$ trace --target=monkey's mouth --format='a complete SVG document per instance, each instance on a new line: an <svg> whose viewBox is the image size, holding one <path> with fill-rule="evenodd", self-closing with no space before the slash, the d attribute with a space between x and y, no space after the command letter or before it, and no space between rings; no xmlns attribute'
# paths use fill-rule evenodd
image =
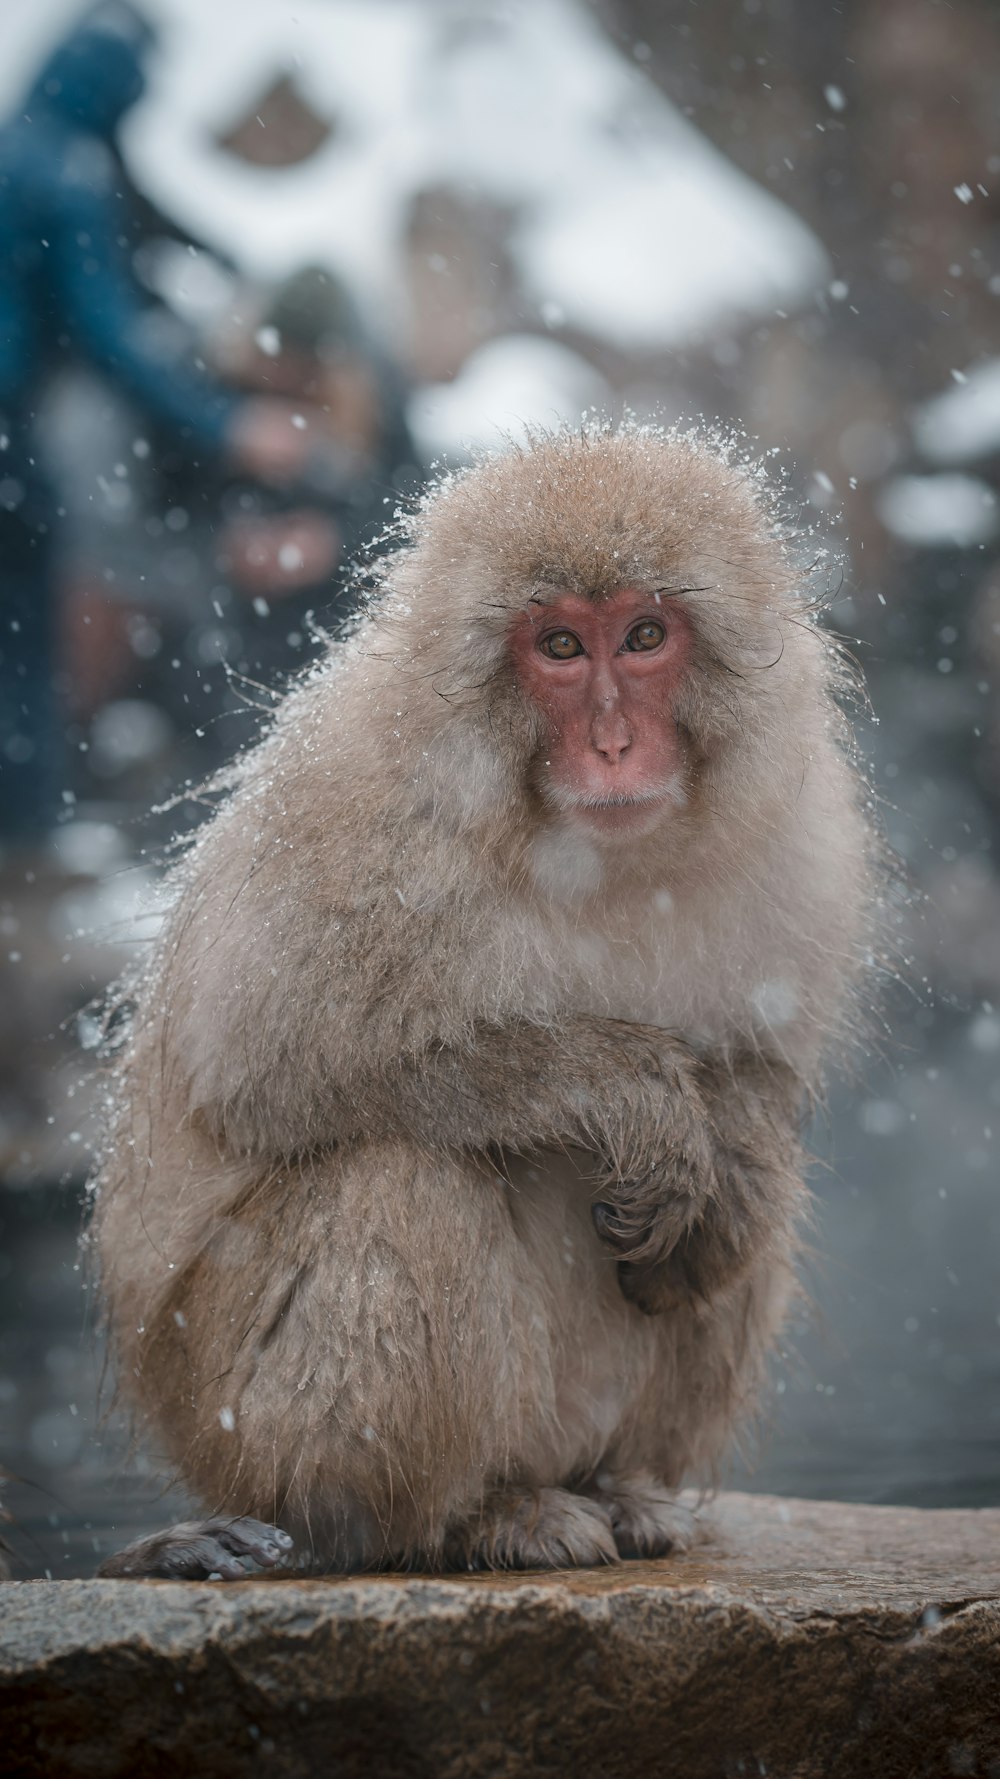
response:
<svg viewBox="0 0 1000 1779"><path fill-rule="evenodd" d="M549 785L550 800L563 813L580 818L593 827L611 831L647 826L669 808L683 808L687 802L687 795L679 773L667 781L628 790L612 790L600 792L577 791L556 785Z"/></svg>
<svg viewBox="0 0 1000 1779"><path fill-rule="evenodd" d="M563 811L599 812L623 809L642 809L669 803L682 808L688 800L679 772L666 781L628 790L612 790L601 792L575 791L553 783L549 787L550 798Z"/></svg>
<svg viewBox="0 0 1000 1779"><path fill-rule="evenodd" d="M611 793L599 796L588 796L582 795L574 799L574 806L581 809L603 810L642 807L672 799L668 788L660 787L651 787L647 789L629 793L623 792Z"/></svg>

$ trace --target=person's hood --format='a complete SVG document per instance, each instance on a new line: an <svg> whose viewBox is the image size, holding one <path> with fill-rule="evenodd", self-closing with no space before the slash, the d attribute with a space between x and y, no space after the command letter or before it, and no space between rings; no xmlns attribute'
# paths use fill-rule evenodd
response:
<svg viewBox="0 0 1000 1779"><path fill-rule="evenodd" d="M144 55L154 37L151 29L131 14L131 28L90 22L62 41L39 72L23 108L34 120L46 114L58 116L90 134L112 139L124 114L135 104L145 91ZM122 19L128 22L128 14L123 10Z"/></svg>

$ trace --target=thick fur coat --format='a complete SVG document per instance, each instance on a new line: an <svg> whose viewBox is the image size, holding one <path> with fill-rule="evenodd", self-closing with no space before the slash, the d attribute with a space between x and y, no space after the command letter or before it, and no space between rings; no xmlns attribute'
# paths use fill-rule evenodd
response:
<svg viewBox="0 0 1000 1779"><path fill-rule="evenodd" d="M805 1205L797 1125L829 1047L847 1032L869 942L873 879L863 797L838 702L842 663L813 617L759 474L703 441L628 429L550 436L444 481L422 504L364 619L285 700L267 737L238 763L219 808L176 870L163 931L136 985L92 1224L122 1385L209 1510L276 1519L327 1565L589 1562L668 1547L684 1537L672 1490L712 1475L738 1418L750 1409L792 1289L797 1227ZM681 601L695 639L674 714L689 762L670 817L647 837L617 848L555 818L538 795L543 736L512 670L506 638L524 606L566 589L598 601L626 585L655 586L665 606ZM600 1238L590 1214L595 1196L612 1205L625 1262Z"/></svg>

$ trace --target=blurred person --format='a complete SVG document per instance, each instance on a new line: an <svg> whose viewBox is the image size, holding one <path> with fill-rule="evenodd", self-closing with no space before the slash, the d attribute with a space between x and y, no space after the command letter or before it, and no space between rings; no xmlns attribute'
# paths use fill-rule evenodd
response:
<svg viewBox="0 0 1000 1779"><path fill-rule="evenodd" d="M43 847L60 807L60 722L52 680L56 641L56 560L60 509L57 491L36 452L35 415L48 380L68 356L87 361L122 389L171 437L194 468L223 462L277 484L296 474L308 444L289 404L269 396L243 397L198 369L192 353L171 352L153 325L155 306L138 281L129 251L136 234L149 228L149 218L132 205L118 145L118 128L145 91L144 61L154 40L152 31L129 6L104 6L55 48L0 137L0 848Z"/></svg>
<svg viewBox="0 0 1000 1779"><path fill-rule="evenodd" d="M368 542L384 529L400 500L412 498L424 480L407 422L405 379L368 332L343 281L329 266L305 265L269 291L240 293L241 328L226 327L206 343L206 356L226 382L249 396L269 390L309 416L306 453L297 473L278 489L220 462L206 474L156 448L154 454L175 531L163 539L143 588L147 611L160 630L161 644L142 669L143 694L176 722L172 778L199 781L252 737L286 678L322 647L322 631L348 617L359 584L354 569ZM194 803L179 819L198 821L201 809ZM160 783L145 800L157 801L167 787Z"/></svg>
<svg viewBox="0 0 1000 1779"><path fill-rule="evenodd" d="M234 583L251 594L293 586L318 591L323 535L316 529L320 510L334 517L343 555L348 561L387 522L386 504L417 491L423 478L405 412L406 391L401 375L372 342L345 285L330 268L308 264L284 281L260 310L256 326L228 334L220 344L222 370L229 380L248 391L274 390L313 414L310 444L299 473L285 489L248 489L233 482L222 498L221 553Z"/></svg>
<svg viewBox="0 0 1000 1779"><path fill-rule="evenodd" d="M68 367L84 365L143 416L143 430L167 442L197 477L220 465L279 485L297 472L308 449L299 407L267 395L246 396L200 370L192 336L163 325L166 315L140 281L134 251L152 234L179 233L133 190L120 154L118 128L145 90L144 63L155 37L128 6L101 7L58 45L0 132L0 927L5 937L0 994L0 1175L58 1176L62 1124L81 1126L81 1098L71 1099L58 1072L66 1042L53 1036L77 1006L121 966L113 941L98 951L81 939L80 899L94 879L122 869L122 859L104 857L117 836L93 823L55 826L68 798L62 710L53 681L58 658L60 588L73 574L66 550L78 541L64 491L64 476L41 421L48 396ZM77 479L92 475L101 443L94 427L79 432Z"/></svg>

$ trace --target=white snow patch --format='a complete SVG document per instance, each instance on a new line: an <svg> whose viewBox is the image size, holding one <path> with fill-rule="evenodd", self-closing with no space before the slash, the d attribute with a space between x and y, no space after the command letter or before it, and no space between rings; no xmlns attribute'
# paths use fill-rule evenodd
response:
<svg viewBox="0 0 1000 1779"><path fill-rule="evenodd" d="M973 1048L982 1052L992 1052L1000 1050L1000 1016L989 1013L981 1013L972 1022L968 1032L969 1041Z"/></svg>
<svg viewBox="0 0 1000 1779"><path fill-rule="evenodd" d="M281 337L278 329L271 325L261 325L254 334L255 343L259 349L266 357L277 357L281 351Z"/></svg>
<svg viewBox="0 0 1000 1779"><path fill-rule="evenodd" d="M902 1107L898 1102L882 1099L874 1099L866 1102L860 1107L859 1122L864 1134L881 1137L890 1137L898 1134L906 1125L906 1115Z"/></svg>
<svg viewBox="0 0 1000 1779"><path fill-rule="evenodd" d="M963 372L961 385L933 398L917 409L912 425L917 447L929 461L944 464L969 462L1000 449L1000 358L995 358Z"/></svg>
<svg viewBox="0 0 1000 1779"><path fill-rule="evenodd" d="M57 829L52 842L53 850L66 870L83 875L101 876L111 870L121 868L129 855L128 843L119 829L110 823L84 820L75 820Z"/></svg>
<svg viewBox="0 0 1000 1779"><path fill-rule="evenodd" d="M141 865L121 869L106 877L70 890L53 903L50 927L54 938L69 934L92 945L110 948L123 960L130 951L142 948L158 933L163 923L165 911L158 894L159 881L153 867Z"/></svg>
<svg viewBox="0 0 1000 1779"><path fill-rule="evenodd" d="M441 454L453 458L469 455L475 446L496 445L505 437L521 442L531 427L553 428L563 422L578 423L588 409L606 407L610 393L604 378L577 353L555 341L536 336L508 335L489 342L470 355L457 378L449 384L428 385L416 391L408 405L408 419L418 444L429 460Z"/></svg>
<svg viewBox="0 0 1000 1779"><path fill-rule="evenodd" d="M632 55L624 54L577 0L516 0L497 10L468 0L300 0L291 9L263 0L144 0L143 10L163 32L149 96L126 122L126 149L140 181L172 212L258 277L280 277L317 258L340 271L386 325L404 323L402 256L409 205L417 192L447 185L472 200L509 206L515 218L510 248L525 298L540 311L633 350L673 347L732 322L758 319L806 301L831 275L821 243L792 211L741 173L679 114ZM309 105L336 125L328 141L301 166L261 170L213 148L212 135L229 128L283 73L290 73ZM79 0L38 0L5 19L1 96L11 104L79 9Z"/></svg>
<svg viewBox="0 0 1000 1779"><path fill-rule="evenodd" d="M876 509L889 532L907 542L919 546L969 547L992 540L1000 529L996 494L987 484L972 477L955 474L933 476L900 476L889 481L879 494Z"/></svg>

